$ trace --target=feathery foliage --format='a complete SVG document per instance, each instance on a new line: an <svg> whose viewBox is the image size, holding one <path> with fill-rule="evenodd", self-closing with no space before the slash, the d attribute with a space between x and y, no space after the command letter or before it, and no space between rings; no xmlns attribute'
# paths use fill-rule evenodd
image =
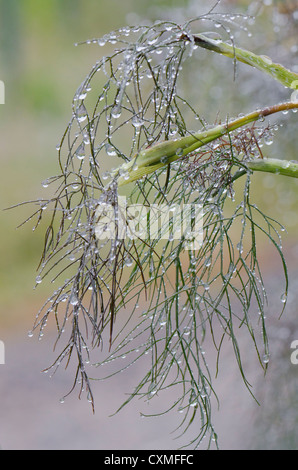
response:
<svg viewBox="0 0 298 470"><path fill-rule="evenodd" d="M78 89L72 102L72 115L58 150L60 173L46 182L56 188L52 199L36 201L36 211L29 220L36 217L36 227L42 220L45 208L52 213L46 232L37 283L48 276L60 284L38 312L33 329L42 335L49 318L55 319L57 333L56 347L61 349L50 369L54 372L62 363L67 365L74 359L76 370L72 390L78 386L80 395L84 390L94 409L92 386L94 370L118 361L121 372L142 359L146 367L143 376L123 406L136 396L149 400L170 390L173 400L160 415L176 409L181 412L180 434L193 429L189 445L197 447L206 435L209 447L218 439L212 423L211 403L216 395L204 350L204 341L212 341L217 354L217 369L223 343L229 340L245 384L251 393L251 388L245 374L238 337L239 328L246 329L262 368L266 370L270 354L264 314L267 298L259 260L258 239L266 237L281 258L285 281L281 293L285 306L288 287L287 267L281 250L279 230L282 226L254 204L250 188L253 170L280 172L296 178L298 165L263 158L262 143L271 143L276 129L264 120L270 114L298 107L295 101L276 105L221 123L207 124L196 110L196 104L187 102L180 93L179 80L185 62L202 47L257 67L293 89L294 74L266 58L235 47L231 37L226 43L193 33L203 19L215 24L233 22L228 15L221 16L212 9L205 15L181 25L170 22L158 22L151 26L125 27L102 38L90 41L101 46L107 43L114 45L114 51L97 62ZM104 170L107 161L113 161L116 167Z"/></svg>

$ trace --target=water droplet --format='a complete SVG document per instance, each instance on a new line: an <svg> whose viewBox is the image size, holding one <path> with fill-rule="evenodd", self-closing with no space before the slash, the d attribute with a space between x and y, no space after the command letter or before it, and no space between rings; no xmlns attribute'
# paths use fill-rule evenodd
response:
<svg viewBox="0 0 298 470"><path fill-rule="evenodd" d="M106 172L102 174L102 178L103 180L107 180L110 176L110 172Z"/></svg>
<svg viewBox="0 0 298 470"><path fill-rule="evenodd" d="M76 111L76 115L77 119L80 123L84 122L87 118L87 111L85 105L82 103L78 109Z"/></svg>
<svg viewBox="0 0 298 470"><path fill-rule="evenodd" d="M28 336L29 338L33 337L33 331L29 331L28 334Z"/></svg>
<svg viewBox="0 0 298 470"><path fill-rule="evenodd" d="M117 37L116 33L112 31L107 38L108 38L108 39L111 44L115 44L117 41Z"/></svg>
<svg viewBox="0 0 298 470"><path fill-rule="evenodd" d="M83 160L85 157L85 143L83 142L78 148L76 151L76 155L79 160Z"/></svg>
<svg viewBox="0 0 298 470"><path fill-rule="evenodd" d="M67 294L63 294L59 299L60 302L66 302L67 298L68 300L68 295Z"/></svg>
<svg viewBox="0 0 298 470"><path fill-rule="evenodd" d="M282 294L281 298L280 298L282 303L286 303L287 299L287 293L283 293L285 294Z"/></svg>
<svg viewBox="0 0 298 470"><path fill-rule="evenodd" d="M41 183L44 188L47 188L49 185L49 181L47 180L45 180Z"/></svg>
<svg viewBox="0 0 298 470"><path fill-rule="evenodd" d="M83 91L81 91L78 96L79 101L80 100L84 100L85 99L87 95L87 91L85 90Z"/></svg>
<svg viewBox="0 0 298 470"><path fill-rule="evenodd" d="M207 258L204 264L207 268L208 267L211 265L211 257L210 257L208 258Z"/></svg>
<svg viewBox="0 0 298 470"><path fill-rule="evenodd" d="M266 64L271 65L272 65L272 61L271 58L265 55L262 55L260 56Z"/></svg>
<svg viewBox="0 0 298 470"><path fill-rule="evenodd" d="M132 123L135 128L139 128L144 125L144 120L142 119L136 115L132 118Z"/></svg>
<svg viewBox="0 0 298 470"><path fill-rule="evenodd" d="M104 37L99 39L98 40L98 45L102 47L103 46L106 44L106 38Z"/></svg>
<svg viewBox="0 0 298 470"><path fill-rule="evenodd" d="M42 281L42 277L41 276L37 276L36 279L36 284L40 284Z"/></svg>
<svg viewBox="0 0 298 470"><path fill-rule="evenodd" d="M127 256L126 260L125 258L125 265L129 267L132 266L133 262L132 258L130 256Z"/></svg>
<svg viewBox="0 0 298 470"><path fill-rule="evenodd" d="M117 154L116 150L115 149L112 145L108 144L105 144L105 148L106 152L109 156L116 156Z"/></svg>
<svg viewBox="0 0 298 470"><path fill-rule="evenodd" d="M240 241L237 245L237 249L238 249L240 254L244 253L243 252L243 246L241 242Z"/></svg>
<svg viewBox="0 0 298 470"><path fill-rule="evenodd" d="M273 144L273 137L270 135L269 135L265 137L264 140L265 144L269 146Z"/></svg>
<svg viewBox="0 0 298 470"><path fill-rule="evenodd" d="M75 306L78 305L79 301L77 296L75 295L77 294L72 293L69 301L71 305Z"/></svg>
<svg viewBox="0 0 298 470"><path fill-rule="evenodd" d="M268 364L270 359L270 355L268 354L264 354L263 357L263 362L264 364Z"/></svg>
<svg viewBox="0 0 298 470"><path fill-rule="evenodd" d="M120 117L121 115L121 107L118 105L117 105L113 107L111 113L112 117L116 119Z"/></svg>

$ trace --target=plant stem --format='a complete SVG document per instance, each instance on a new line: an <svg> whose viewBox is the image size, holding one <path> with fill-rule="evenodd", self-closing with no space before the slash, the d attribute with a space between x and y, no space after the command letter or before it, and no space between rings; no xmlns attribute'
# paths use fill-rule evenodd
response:
<svg viewBox="0 0 298 470"><path fill-rule="evenodd" d="M268 74L276 80L288 88L297 89L298 87L298 74L295 73L287 69L280 64L274 63L269 57L262 55L257 55L250 51L230 45L220 40L213 40L201 34L192 36L195 44L201 47L237 60L254 67ZM181 39L191 40L186 35L182 35Z"/></svg>
<svg viewBox="0 0 298 470"><path fill-rule="evenodd" d="M286 102L258 110L222 125L215 126L214 128L172 141L165 141L157 144L152 147L142 151L133 159L128 163L126 163L114 171L112 176L118 177L118 185L121 186L137 180L152 173L161 168L166 166L171 163L186 156L195 150L219 138L226 134L250 123L258 120L275 113L298 108L298 102Z"/></svg>
<svg viewBox="0 0 298 470"><path fill-rule="evenodd" d="M252 171L259 171L278 174L295 178L298 178L298 162L276 159L265 158L265 159L252 160L245 165Z"/></svg>

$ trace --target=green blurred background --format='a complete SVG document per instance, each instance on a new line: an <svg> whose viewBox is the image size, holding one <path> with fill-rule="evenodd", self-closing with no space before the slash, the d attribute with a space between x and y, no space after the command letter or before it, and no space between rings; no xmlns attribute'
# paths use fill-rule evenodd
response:
<svg viewBox="0 0 298 470"><path fill-rule="evenodd" d="M5 104L0 106L0 205L1 209L0 256L0 335L9 345L13 337L17 343L23 340L31 326L38 308L49 291L49 286L45 284L33 291L35 273L43 243L43 230L32 232L32 224L15 229L33 210L24 205L10 211L3 211L6 207L43 196L41 182L58 171L55 147L60 140L71 114L71 101L76 89L85 77L92 65L103 53L103 49L95 45L74 47L74 43L101 36L122 26L160 19L189 19L192 15L206 12L213 4L209 1L173 0L128 0L124 2L119 0L0 0L0 78L5 84ZM212 122L218 114L222 117L252 110L259 105L273 104L282 99L288 99L289 92L270 79L244 66L239 68L237 79L233 84L233 69L227 59L211 56L201 50L189 65L189 73L185 73L185 87L192 95L192 103L198 103L201 114ZM298 6L296 1L223 1L219 10L242 13L250 12L259 14L256 24L249 22L252 35L242 32L237 40L239 45L270 56L297 71L298 46ZM256 175L253 184L256 202L266 211L286 225L289 233L285 239L285 251L290 253L290 265L296 266L298 255L296 244L298 224L298 183L279 176ZM284 127L278 131L275 144L266 151L267 156L285 157L290 160L297 159L297 115L279 116L277 122L284 122ZM15 429L11 428L10 438L4 437L6 431L2 429L0 437L9 449L21 446L19 439L14 440ZM270 271L272 264L270 246L264 248L263 254ZM46 349L39 350L39 344L35 344L32 354L43 355L47 366ZM34 442L23 446L34 448ZM43 442L35 446L46 447ZM7 390L3 381L2 391Z"/></svg>

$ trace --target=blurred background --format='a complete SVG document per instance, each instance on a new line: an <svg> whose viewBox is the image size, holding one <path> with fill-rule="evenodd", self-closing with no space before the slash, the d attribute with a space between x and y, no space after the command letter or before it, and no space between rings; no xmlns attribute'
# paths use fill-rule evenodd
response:
<svg viewBox="0 0 298 470"><path fill-rule="evenodd" d="M123 401L125 393L135 386L134 375L139 373L138 367L126 374L95 385L97 407L93 417L88 403L73 396L61 406L59 399L71 387L71 376L61 371L51 379L40 371L51 364L53 339L50 330L41 342L27 336L38 310L50 292L50 286L44 283L34 291L36 269L43 244L43 230L32 231L32 225L16 228L33 210L25 205L6 212L4 208L43 196L42 181L58 172L56 147L70 118L73 95L93 64L105 53L103 49L93 44L74 47L75 43L102 36L122 26L153 22L159 18L181 22L207 12L213 3L209 1L181 0L108 0L9 0L0 0L0 78L5 84L5 104L0 105L0 203L1 207L0 260L0 339L5 343L6 365L0 365L0 444L3 449L173 449L177 446L170 433L178 423L178 417L170 414L154 419L141 419L139 412L146 405L135 402L114 417L109 417ZM283 176L254 175L252 186L256 203L269 215L283 223L288 231L283 233L283 246L290 273L290 292L288 306L282 318L278 320L282 274L279 260L272 256L272 246L261 246L262 262L268 288L273 297L267 317L272 353L268 373L264 380L260 368L256 368L250 346L243 342L244 357L256 394L263 406L258 406L243 385L232 354L228 349L224 351L222 368L215 384L221 403L221 409L213 415L222 449L294 449L298 447L298 409L297 405L298 367L290 363L291 341L298 338L297 308L298 214L298 183ZM289 99L289 91L259 72L239 65L235 82L233 67L228 59L211 55L201 50L186 67L184 88L191 94L193 104L197 103L201 114L209 121L251 111L257 107ZM268 56L298 72L298 2L273 0L223 0L216 11L256 15L256 20L245 19L245 29L235 30L235 39L240 46ZM281 126L277 132L274 144L263 153L267 156L297 160L297 114L274 117ZM204 24L199 32L209 30Z"/></svg>

